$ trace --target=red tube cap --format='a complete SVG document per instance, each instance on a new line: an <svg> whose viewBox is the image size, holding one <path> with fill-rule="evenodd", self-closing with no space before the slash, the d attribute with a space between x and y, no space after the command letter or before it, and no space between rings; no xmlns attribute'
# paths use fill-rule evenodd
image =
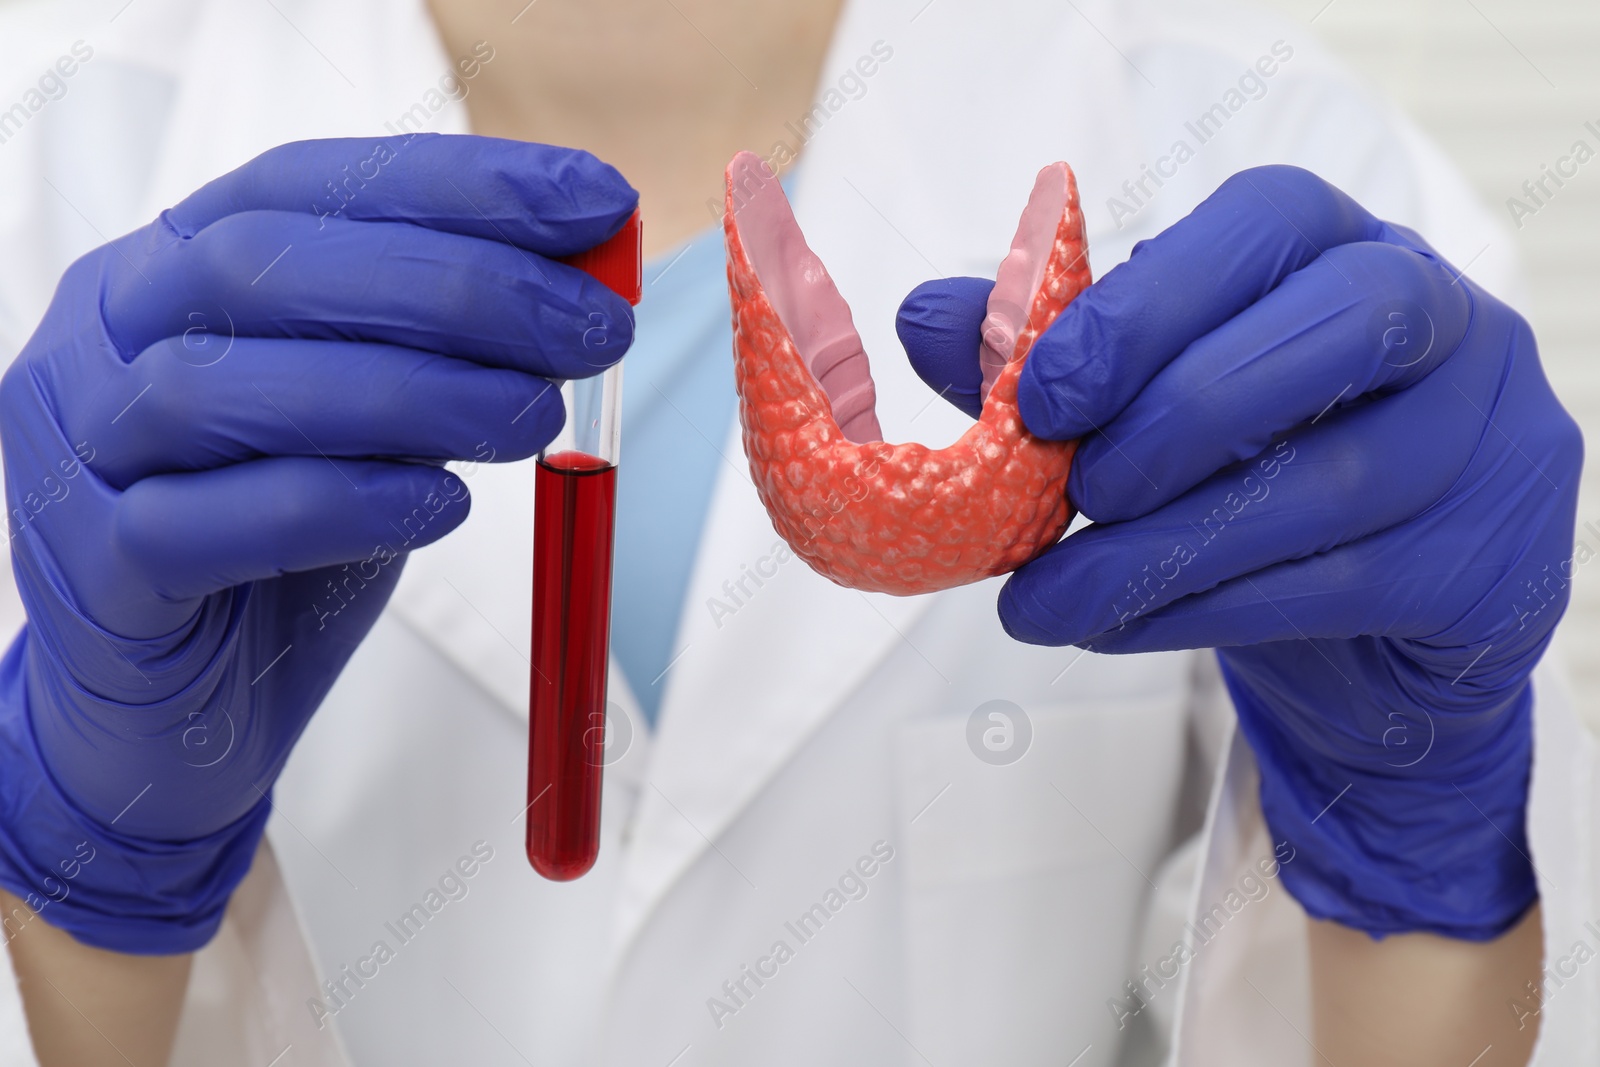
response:
<svg viewBox="0 0 1600 1067"><path fill-rule="evenodd" d="M637 208L616 235L595 247L560 260L561 262L586 272L633 305L638 305L642 295L642 225L640 212Z"/></svg>

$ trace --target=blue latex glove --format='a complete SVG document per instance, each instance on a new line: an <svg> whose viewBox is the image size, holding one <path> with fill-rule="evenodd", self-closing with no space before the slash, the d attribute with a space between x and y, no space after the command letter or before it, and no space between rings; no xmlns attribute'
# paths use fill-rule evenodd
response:
<svg viewBox="0 0 1600 1067"><path fill-rule="evenodd" d="M247 871L269 812L272 785L308 720L385 604L408 551L441 538L468 515L466 486L440 465L451 458L510 460L531 456L557 433L565 415L549 379L592 375L622 355L632 338L631 308L589 276L546 258L586 249L616 232L638 199L617 172L583 152L485 138L420 136L287 144L210 184L148 226L89 253L67 270L46 317L0 385L0 412L14 569L30 621L0 664L0 882L85 943L134 954L195 950L214 933L230 893Z"/></svg>
<svg viewBox="0 0 1600 1067"><path fill-rule="evenodd" d="M1521 917L1538 896L1525 830L1531 751L1531 674L1568 599L1582 438L1546 382L1527 323L1440 258L1415 233L1380 222L1328 183L1295 168L1269 167L1237 174L1185 219L1149 242L1077 299L1038 342L1020 379L1019 404L1028 428L1045 438L1082 438L1067 494L1095 522L1012 575L999 597L1002 623L1019 640L1117 653L1216 646L1242 728L1260 762L1262 810L1274 837L1297 850L1283 880L1309 913L1378 935L1415 930L1474 940L1496 937ZM963 279L916 291L903 310L902 335L934 381L942 356L922 342L940 326L965 336L981 321L986 285Z"/></svg>

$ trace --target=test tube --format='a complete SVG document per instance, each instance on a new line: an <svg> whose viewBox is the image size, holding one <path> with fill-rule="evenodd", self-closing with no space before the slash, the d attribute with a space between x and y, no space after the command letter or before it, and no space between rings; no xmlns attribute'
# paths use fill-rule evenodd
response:
<svg viewBox="0 0 1600 1067"><path fill-rule="evenodd" d="M562 383L561 397L567 413L564 429L538 457L536 474L526 851L532 867L546 879L567 882L590 870L598 854L605 745L605 726L616 475L619 456L622 368L618 363L597 376ZM566 262L586 270L636 305L639 298L639 219L637 211L617 237Z"/></svg>

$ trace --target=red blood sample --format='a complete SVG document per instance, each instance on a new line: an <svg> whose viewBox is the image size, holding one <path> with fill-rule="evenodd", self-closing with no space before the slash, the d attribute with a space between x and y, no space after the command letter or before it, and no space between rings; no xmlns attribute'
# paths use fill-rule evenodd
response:
<svg viewBox="0 0 1600 1067"><path fill-rule="evenodd" d="M540 459L536 476L529 768L526 849L531 865L545 878L558 881L575 879L591 869L598 853L604 744L616 466L584 452L564 451Z"/></svg>

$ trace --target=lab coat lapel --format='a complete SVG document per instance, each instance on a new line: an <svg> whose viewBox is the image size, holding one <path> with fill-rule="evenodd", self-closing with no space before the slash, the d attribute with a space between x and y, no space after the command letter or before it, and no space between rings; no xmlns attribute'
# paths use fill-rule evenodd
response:
<svg viewBox="0 0 1600 1067"><path fill-rule="evenodd" d="M1038 169L1082 144L1099 146L1102 168L1120 164L1124 138L1102 127L1117 116L1091 112L1038 129L1037 117L976 114L948 73L967 69L966 78L998 77L1016 85L1019 100L1045 92L1017 62L1016 25L1030 25L1055 38L1060 16L1035 3L1020 17L951 5L939 15L972 26L922 33L896 3L854 3L845 14L824 70L819 100L838 105L820 122L791 124L792 133L809 132L792 199L802 228L850 303L872 366L886 439L948 445L970 421L934 397L909 368L894 332L894 311L916 283L944 274L994 275ZM898 598L843 589L814 573L784 547L754 492L736 425L723 444L724 464L686 597L673 664L666 675L659 734L640 799L624 874L618 936L625 946L672 884L896 645L916 647L915 626L937 597ZM977 154L950 130L967 130L973 138L1014 137L1018 152ZM844 71L875 70L853 97L836 90ZM761 878L724 855L731 885ZM991 71L969 71L992 37Z"/></svg>
<svg viewBox="0 0 1600 1067"><path fill-rule="evenodd" d="M741 469L721 477L689 587L675 661L663 681L667 685L655 750L648 768L626 862L619 918L619 938L628 940L666 889L730 822L811 733L839 705L932 603L929 597L901 599L843 589L812 572L782 544L749 481L736 428L722 450ZM754 885L759 873L741 870L730 862L729 879Z"/></svg>

